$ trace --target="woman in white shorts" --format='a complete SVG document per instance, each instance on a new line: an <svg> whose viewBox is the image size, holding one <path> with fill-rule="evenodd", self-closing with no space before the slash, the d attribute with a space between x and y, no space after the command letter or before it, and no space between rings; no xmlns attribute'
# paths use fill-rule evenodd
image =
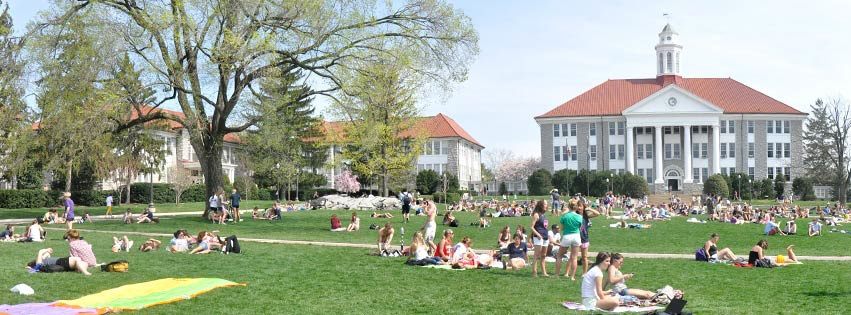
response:
<svg viewBox="0 0 851 315"><path fill-rule="evenodd" d="M532 267L532 276L537 278L537 270L539 265L540 265L543 276L548 277L549 276L546 269L546 264L544 260L549 243L548 221L545 215L548 206L545 200L539 200L535 206L532 216L532 229L531 229L534 248L534 259Z"/></svg>
<svg viewBox="0 0 851 315"><path fill-rule="evenodd" d="M612 295L612 290L603 291L603 271L607 270L611 262L610 255L605 252L599 252L596 257L595 262L591 268L586 273L582 275L581 289L582 303L586 310L595 310L597 309L610 311L614 309L618 306L619 302L618 298Z"/></svg>
<svg viewBox="0 0 851 315"><path fill-rule="evenodd" d="M567 266L564 275L571 278L571 280L575 280L575 275L577 267L577 258L581 244L581 240L579 230L582 223L582 216L575 211L578 203L572 200L569 204L570 211L562 215L560 219L562 226L562 231L563 235L561 239L561 243L556 260L555 269L556 274L559 274L560 269L562 262L562 258L568 249L570 250L570 261Z"/></svg>

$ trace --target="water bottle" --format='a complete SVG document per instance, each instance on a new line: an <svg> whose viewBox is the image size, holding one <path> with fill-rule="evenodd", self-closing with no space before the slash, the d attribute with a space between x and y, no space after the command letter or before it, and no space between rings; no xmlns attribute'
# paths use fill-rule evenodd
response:
<svg viewBox="0 0 851 315"><path fill-rule="evenodd" d="M401 227L400 230L401 235L404 236L405 232L405 231L404 227Z"/></svg>

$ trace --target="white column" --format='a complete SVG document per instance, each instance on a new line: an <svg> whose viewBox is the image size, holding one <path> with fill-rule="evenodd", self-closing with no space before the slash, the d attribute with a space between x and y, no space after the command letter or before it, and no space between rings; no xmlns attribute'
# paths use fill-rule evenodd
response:
<svg viewBox="0 0 851 315"><path fill-rule="evenodd" d="M655 178L654 183L659 184L664 184L663 171L663 154L662 131L662 126L655 126L655 141L654 146L655 152L654 156L655 166Z"/></svg>
<svg viewBox="0 0 851 315"><path fill-rule="evenodd" d="M684 183L693 183L692 162L692 155L691 146L692 146L691 139L691 129L692 129L690 125L684 125L684 149L683 147L684 153Z"/></svg>
<svg viewBox="0 0 851 315"><path fill-rule="evenodd" d="M712 165L710 175L716 174L720 174L720 132L719 125L715 125L711 126L713 131L712 136L712 147L713 152L711 160Z"/></svg>
<svg viewBox="0 0 851 315"><path fill-rule="evenodd" d="M631 126L627 128L626 139L626 171L631 174L635 174L634 167L634 127Z"/></svg>

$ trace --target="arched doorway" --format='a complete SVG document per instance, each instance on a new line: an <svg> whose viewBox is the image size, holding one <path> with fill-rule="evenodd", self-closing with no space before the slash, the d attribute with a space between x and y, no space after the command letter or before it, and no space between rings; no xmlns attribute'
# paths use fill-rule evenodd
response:
<svg viewBox="0 0 851 315"><path fill-rule="evenodd" d="M681 188L682 178L682 174L678 170L674 169L668 169L665 174L665 180L666 186L668 191L680 191L682 187Z"/></svg>

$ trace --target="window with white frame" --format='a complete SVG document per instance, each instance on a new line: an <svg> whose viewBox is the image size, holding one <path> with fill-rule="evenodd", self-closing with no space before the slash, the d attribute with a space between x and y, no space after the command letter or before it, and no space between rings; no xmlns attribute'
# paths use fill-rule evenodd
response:
<svg viewBox="0 0 851 315"><path fill-rule="evenodd" d="M561 161L561 147L559 146L554 146L554 161Z"/></svg>
<svg viewBox="0 0 851 315"><path fill-rule="evenodd" d="M596 123L590 123L589 126L589 135L592 136L596 136Z"/></svg>
<svg viewBox="0 0 851 315"><path fill-rule="evenodd" d="M728 157L730 158L734 158L736 157L735 150L735 143L728 143Z"/></svg>
<svg viewBox="0 0 851 315"><path fill-rule="evenodd" d="M730 121L727 121L728 125L727 132L731 134L735 134L735 121L729 120Z"/></svg>
<svg viewBox="0 0 851 315"><path fill-rule="evenodd" d="M723 120L721 120L719 125L720 129L719 128L720 133L724 134L727 133L727 121Z"/></svg>
<svg viewBox="0 0 851 315"><path fill-rule="evenodd" d="M784 172L786 179L787 183L789 181L791 181L791 171L790 167L784 167Z"/></svg>
<svg viewBox="0 0 851 315"><path fill-rule="evenodd" d="M707 158L708 156L708 143L701 143L701 152L700 157L703 158Z"/></svg>
<svg viewBox="0 0 851 315"><path fill-rule="evenodd" d="M772 167L768 167L767 170L767 178L770 179L774 179L774 168Z"/></svg>
<svg viewBox="0 0 851 315"><path fill-rule="evenodd" d="M625 122L618 122L617 125L617 135L624 135L625 133Z"/></svg>
<svg viewBox="0 0 851 315"><path fill-rule="evenodd" d="M775 133L783 133L782 125L783 127L782 121L778 120L773 122L775 123Z"/></svg>
<svg viewBox="0 0 851 315"><path fill-rule="evenodd" d="M570 136L575 137L577 133L577 124L573 123L575 124L570 124Z"/></svg>
<svg viewBox="0 0 851 315"><path fill-rule="evenodd" d="M577 161L577 147L575 146L570 146L570 156L572 161Z"/></svg>
<svg viewBox="0 0 851 315"><path fill-rule="evenodd" d="M553 127L553 136L556 137L560 137L560 124L554 124Z"/></svg>
<svg viewBox="0 0 851 315"><path fill-rule="evenodd" d="M608 123L609 127L609 135L615 135L616 129L616 123L614 122L610 122Z"/></svg>
<svg viewBox="0 0 851 315"><path fill-rule="evenodd" d="M755 168L753 167L748 167L748 175L751 180L754 180L755 176Z"/></svg>
<svg viewBox="0 0 851 315"><path fill-rule="evenodd" d="M770 134L773 133L774 133L774 125L773 121L769 120L767 120L766 122L765 120L766 126L766 133Z"/></svg>
<svg viewBox="0 0 851 315"><path fill-rule="evenodd" d="M609 159L611 160L615 160L617 156L616 147L616 145L609 145Z"/></svg>
<svg viewBox="0 0 851 315"><path fill-rule="evenodd" d="M625 150L625 145L618 145L618 159L620 160L624 160Z"/></svg>
<svg viewBox="0 0 851 315"><path fill-rule="evenodd" d="M749 134L753 134L754 132L754 121L752 120L748 120L747 123L747 133Z"/></svg>
<svg viewBox="0 0 851 315"><path fill-rule="evenodd" d="M693 182L701 182L700 177L701 173L701 169L699 168L693 168L692 171Z"/></svg>
<svg viewBox="0 0 851 315"><path fill-rule="evenodd" d="M769 158L773 158L774 156L774 143L767 143L767 157Z"/></svg>
<svg viewBox="0 0 851 315"><path fill-rule="evenodd" d="M727 158L727 143L720 143L719 146L720 150L719 152L720 158Z"/></svg>
<svg viewBox="0 0 851 315"><path fill-rule="evenodd" d="M645 144L645 155L646 159L652 159L653 157L653 144Z"/></svg>
<svg viewBox="0 0 851 315"><path fill-rule="evenodd" d="M593 145L589 146L589 152L590 160L596 160L597 158L597 147L596 145Z"/></svg>
<svg viewBox="0 0 851 315"><path fill-rule="evenodd" d="M754 158L755 154L755 143L751 142L749 142L748 145L748 153L747 157L750 158Z"/></svg>
<svg viewBox="0 0 851 315"><path fill-rule="evenodd" d="M786 158L790 158L791 156L791 144L789 143L784 143L783 145L784 151L784 155L782 155Z"/></svg>
<svg viewBox="0 0 851 315"><path fill-rule="evenodd" d="M644 146L643 144L639 144L636 146L637 158L638 159L644 159Z"/></svg>
<svg viewBox="0 0 851 315"><path fill-rule="evenodd" d="M775 156L776 158L780 158L783 157L783 148L782 143L775 143Z"/></svg>
<svg viewBox="0 0 851 315"><path fill-rule="evenodd" d="M698 158L700 153L700 144L698 143L692 143L692 157L694 158Z"/></svg>
<svg viewBox="0 0 851 315"><path fill-rule="evenodd" d="M702 173L701 182L705 182L708 178L708 168L702 168Z"/></svg>
<svg viewBox="0 0 851 315"><path fill-rule="evenodd" d="M653 169L646 169L646 178L648 183L653 183L654 179L654 176Z"/></svg>
<svg viewBox="0 0 851 315"><path fill-rule="evenodd" d="M681 144L677 143L675 143L674 145L673 143L674 153L674 159L681 159Z"/></svg>
<svg viewBox="0 0 851 315"><path fill-rule="evenodd" d="M673 157L673 151L672 144L670 143L666 143L664 146L665 155L665 159L668 160L672 159Z"/></svg>
<svg viewBox="0 0 851 315"><path fill-rule="evenodd" d="M789 120L785 120L784 122L783 120L784 132L784 133L789 134L791 129L791 122Z"/></svg>

